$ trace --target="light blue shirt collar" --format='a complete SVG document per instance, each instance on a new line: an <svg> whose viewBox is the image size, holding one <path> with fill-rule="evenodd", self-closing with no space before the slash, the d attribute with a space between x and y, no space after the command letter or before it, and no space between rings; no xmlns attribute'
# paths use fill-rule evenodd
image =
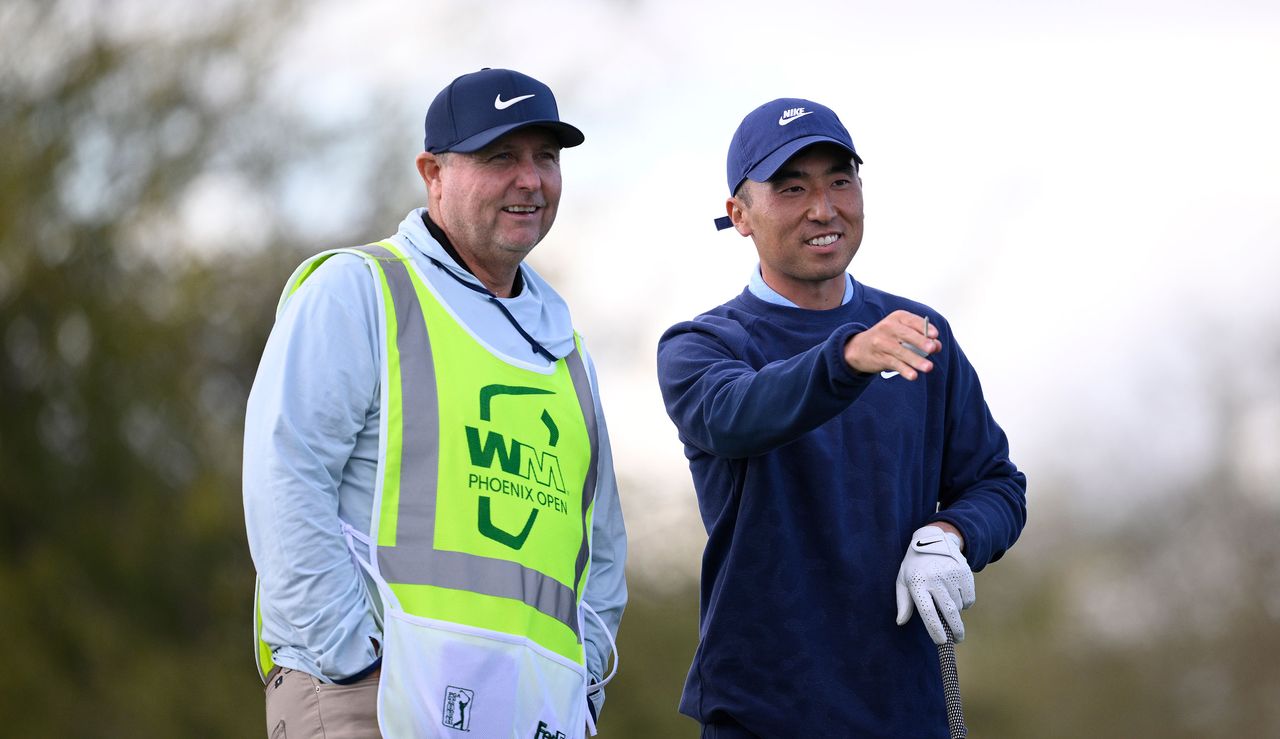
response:
<svg viewBox="0 0 1280 739"><path fill-rule="evenodd" d="M795 308L799 307L792 301L778 293L766 284L762 277L759 264L758 263L751 275L748 288L753 295L762 300L777 305ZM846 273L846 285L841 305L847 304L852 298L854 293L852 276Z"/></svg>

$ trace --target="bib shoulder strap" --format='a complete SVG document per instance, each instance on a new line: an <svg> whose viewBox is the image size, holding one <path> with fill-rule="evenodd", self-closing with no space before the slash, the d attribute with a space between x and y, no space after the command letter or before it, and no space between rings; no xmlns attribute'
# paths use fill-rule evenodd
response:
<svg viewBox="0 0 1280 739"><path fill-rule="evenodd" d="M389 261L405 261L409 258L389 239L362 246L340 248L323 251L307 259L298 266L288 280L277 304L276 315L279 315L287 301L301 286L325 261L338 254L350 254L366 260Z"/></svg>

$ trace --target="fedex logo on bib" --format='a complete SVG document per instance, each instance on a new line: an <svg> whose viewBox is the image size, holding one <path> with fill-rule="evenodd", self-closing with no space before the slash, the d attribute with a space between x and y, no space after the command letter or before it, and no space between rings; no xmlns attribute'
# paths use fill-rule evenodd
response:
<svg viewBox="0 0 1280 739"><path fill-rule="evenodd" d="M567 739L566 735L561 731L556 731L552 734L552 729L548 727L545 721L539 721L532 739Z"/></svg>

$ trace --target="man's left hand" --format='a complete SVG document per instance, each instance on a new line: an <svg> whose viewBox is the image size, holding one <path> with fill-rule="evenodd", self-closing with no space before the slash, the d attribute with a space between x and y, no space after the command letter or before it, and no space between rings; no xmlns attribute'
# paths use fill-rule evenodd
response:
<svg viewBox="0 0 1280 739"><path fill-rule="evenodd" d="M964 639L964 628L959 612L971 606L975 600L975 588L973 574L961 551L963 543L959 535L932 524L916 530L899 570L896 587L897 613L896 623L901 626L908 622L914 610L918 610L930 636L936 644L944 644L947 639L942 623L944 618L958 644Z"/></svg>

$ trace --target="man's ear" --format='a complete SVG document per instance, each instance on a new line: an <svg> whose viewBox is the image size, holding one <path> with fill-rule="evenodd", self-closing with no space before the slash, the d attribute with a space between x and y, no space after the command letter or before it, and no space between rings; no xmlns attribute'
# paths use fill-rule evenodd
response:
<svg viewBox="0 0 1280 739"><path fill-rule="evenodd" d="M437 191L441 168L441 162L434 154L424 151L417 155L415 162L418 171L424 183L428 190Z"/></svg>
<svg viewBox="0 0 1280 739"><path fill-rule="evenodd" d="M744 237L752 235L752 231L746 211L744 203L737 197L731 197L725 201L727 214L738 233Z"/></svg>

